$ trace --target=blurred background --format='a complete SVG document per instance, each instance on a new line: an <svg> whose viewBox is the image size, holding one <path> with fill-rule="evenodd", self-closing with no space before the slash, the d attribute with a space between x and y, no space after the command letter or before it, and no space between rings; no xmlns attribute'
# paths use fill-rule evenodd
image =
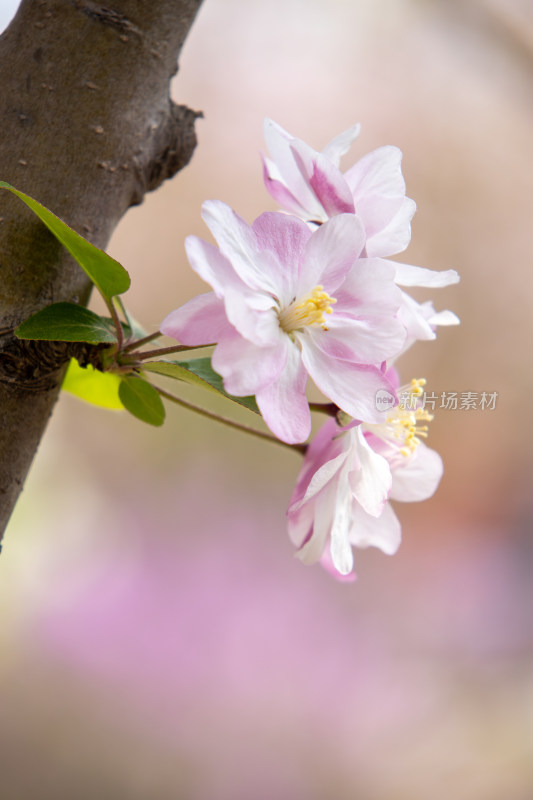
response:
<svg viewBox="0 0 533 800"><path fill-rule="evenodd" d="M127 306L148 330L156 330L166 313L205 289L187 265L182 242L189 232L208 237L200 216L202 200L223 199L249 221L274 206L261 183L262 118L269 116L317 149L358 120L364 128L343 166L384 143L401 147L408 195L417 201L412 243L400 260L436 269L456 268L462 276L459 286L417 294L459 314L461 327L441 329L437 341L417 344L399 364L404 380L425 375L430 392L498 392L495 410L437 410L428 442L444 456L445 474L436 496L423 504L397 504L404 542L392 559L375 550L356 551L357 583L343 584L295 559L285 530L285 512L300 465L299 456L171 408L164 428L152 429L125 414L93 408L68 395L61 398L9 528L0 562L0 776L5 800L112 798L116 800L271 800L429 800L529 800L533 795L533 521L530 346L533 286L531 272L533 14L529 0L223 0L206 0L183 51L173 97L205 113L197 125L199 145L190 167L125 216L108 249L133 275ZM18 3L2 0L4 25Z"/></svg>

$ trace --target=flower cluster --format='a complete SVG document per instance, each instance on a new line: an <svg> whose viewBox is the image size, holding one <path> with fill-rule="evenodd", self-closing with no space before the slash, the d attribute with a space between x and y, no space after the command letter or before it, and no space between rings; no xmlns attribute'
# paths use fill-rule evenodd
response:
<svg viewBox="0 0 533 800"><path fill-rule="evenodd" d="M389 260L408 246L415 203L406 196L399 149L383 146L361 158L344 174L338 164L359 133L359 125L351 128L317 152L272 121L265 120L265 137L270 156L263 158L265 187L284 211L263 213L250 225L222 201L204 202L202 215L219 247L190 235L185 244L191 267L213 288L166 316L160 331L189 347L216 343L211 365L222 377L227 393L238 396L254 395L265 422L276 437L289 444L303 443L311 433L311 416L306 391L308 377L342 414L329 420L309 446L288 513L290 535L304 563L320 562L340 576L349 576L353 568L352 546L376 545L389 554L397 550L401 529L387 499L420 500L433 494L442 473L440 457L420 442L427 430L418 424L430 418L417 401L423 381L399 388L393 362L417 340L435 338L435 327L459 322L451 311L436 312L431 302L419 303L404 290L409 287L444 287L459 280L455 270L438 272ZM415 399L409 408L398 404L400 390Z"/></svg>

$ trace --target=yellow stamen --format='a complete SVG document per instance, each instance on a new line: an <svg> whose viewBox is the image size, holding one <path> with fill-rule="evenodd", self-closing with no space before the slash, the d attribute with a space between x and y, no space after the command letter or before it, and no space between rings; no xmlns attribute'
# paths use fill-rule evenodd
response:
<svg viewBox="0 0 533 800"><path fill-rule="evenodd" d="M391 409L386 421L380 424L364 425L367 429L395 448L402 456L407 457L413 454L420 443L421 438L428 438L428 426L418 424L425 421L431 421L434 417L419 405L420 399L424 392L425 379L413 379L407 386L403 386L398 391L401 400L399 405Z"/></svg>
<svg viewBox="0 0 533 800"><path fill-rule="evenodd" d="M279 323L281 328L288 334L296 330L300 330L307 326L314 325L318 325L327 330L325 314L331 314L333 310L331 306L337 302L335 298L330 297L323 289L323 286L317 285L314 289L301 299L297 301L296 299L286 308L279 312Z"/></svg>

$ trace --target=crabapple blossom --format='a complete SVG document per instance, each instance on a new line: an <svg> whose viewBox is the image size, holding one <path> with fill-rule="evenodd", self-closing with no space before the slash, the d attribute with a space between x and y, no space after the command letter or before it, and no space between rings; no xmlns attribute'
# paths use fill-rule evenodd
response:
<svg viewBox="0 0 533 800"><path fill-rule="evenodd" d="M394 388L385 374L385 363L403 348L407 329L397 317L402 295L395 283L395 265L379 258L360 258L367 239L362 222L355 214L338 214L314 230L298 218L277 212L265 212L250 226L227 205L219 201L209 201L203 204L203 216L218 244L218 248L192 235L185 242L190 265L214 289L167 315L160 331L189 346L217 343L212 359L213 368L222 376L227 393L238 396L254 395L265 421L277 437L288 443L303 442L310 433L310 412L305 393L308 374L325 395L353 418L379 423L385 414L373 402L377 391L384 390L394 395Z"/></svg>
<svg viewBox="0 0 533 800"><path fill-rule="evenodd" d="M375 546L390 555L397 551L401 537L400 523L387 500L418 501L430 497L436 489L442 474L442 462L438 454L424 445L421 439L427 435L427 425L421 424L432 419L419 402L425 380L416 380L397 391L404 400L402 405L392 407L393 398L382 394L382 399L391 405L386 420L378 424L360 423L341 429L333 419L328 420L311 443L307 451L302 469L287 512L290 538L298 549L297 554L305 564L319 562L336 576L345 579L353 571L353 547Z"/></svg>
<svg viewBox="0 0 533 800"><path fill-rule="evenodd" d="M384 257L403 251L409 243L411 235L410 223L416 208L415 202L405 196L406 188L401 169L402 152L395 146L385 146L368 153L343 174L339 168L340 159L348 150L360 131L360 125L355 125L331 141L320 154L300 139L292 136L271 119L265 119L264 136L271 158L263 157L265 187L282 208L308 222L321 223L340 213L356 213L363 223L366 236L366 255L370 257Z"/></svg>
<svg viewBox="0 0 533 800"><path fill-rule="evenodd" d="M339 213L354 213L364 224L366 240L362 257L381 258L401 252L408 246L411 236L410 222L416 207L414 202L405 196L406 187L401 170L402 153L398 148L391 146L380 147L358 160L344 175L339 168L340 157L345 154L361 129L357 124L332 140L320 154L303 141L292 136L272 120L266 118L264 126L265 139L272 158L263 157L265 186L281 207L309 223L321 224ZM407 334L404 352L415 340L435 339L435 325L457 324L460 320L450 311L436 313L431 306L419 304L403 290L399 316L406 326ZM439 288L459 282L456 270L436 271L395 262L396 282L399 286Z"/></svg>

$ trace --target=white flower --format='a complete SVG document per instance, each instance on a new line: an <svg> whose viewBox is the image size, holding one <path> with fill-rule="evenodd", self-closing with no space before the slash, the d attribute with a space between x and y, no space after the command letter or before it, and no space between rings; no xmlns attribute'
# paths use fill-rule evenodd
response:
<svg viewBox="0 0 533 800"><path fill-rule="evenodd" d="M418 401L424 381L412 381L410 385L399 390L399 395L407 399L405 405L392 407L385 422L377 425L362 423L348 429L340 429L332 418L327 421L310 445L287 513L290 538L298 549L297 554L304 563L311 564L319 561L337 576L348 576L353 570L353 547L376 546L388 555L396 552L401 540L401 525L387 500L418 501L430 497L437 488L443 469L440 456L420 442L427 434L427 426L422 423L431 419Z"/></svg>

